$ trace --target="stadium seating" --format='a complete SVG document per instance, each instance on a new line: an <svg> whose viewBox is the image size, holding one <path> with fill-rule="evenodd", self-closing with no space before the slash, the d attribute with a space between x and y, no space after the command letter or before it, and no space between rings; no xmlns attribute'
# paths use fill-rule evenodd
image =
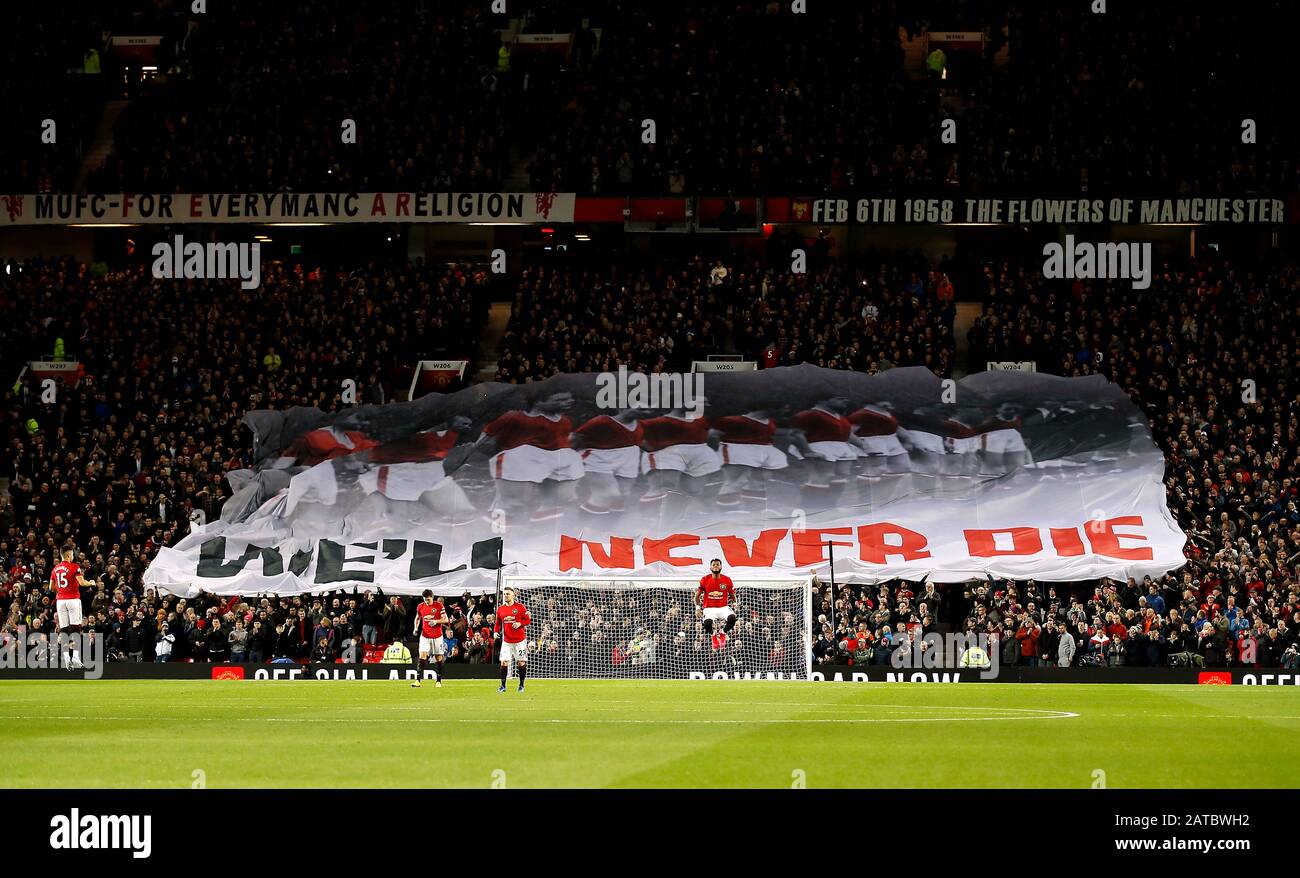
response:
<svg viewBox="0 0 1300 878"><path fill-rule="evenodd" d="M231 0L220 15L187 16L140 9L115 21L163 35L157 78L141 82L138 69L101 46L116 75L90 90L63 73L82 59L64 57L63 7L24 9L10 31L33 60L5 90L19 103L13 117L33 123L55 115L66 127L56 149L24 137L0 146L10 191L75 188L83 153L107 100L124 101L108 156L90 168L83 187L93 191L233 191L552 190L590 195L987 192L1080 195L1291 193L1300 183L1290 147L1297 125L1279 101L1252 100L1287 77L1284 54L1262 47L1254 22L1227 5L1183 17L1140 3L1098 17L1084 3L1068 9L934 2L915 12L882 3L833 6L808 16L782 16L765 0L717 5L693 2L569 3L562 14L544 1L511 3L513 21L474 4L400 4L381 14L341 0L301 5ZM907 48L928 29L989 30L982 57L952 52L943 79L909 66ZM574 35L569 54L515 50L502 58L500 31L516 26L526 35L553 32ZM958 122L956 143L940 142L935 135L944 118ZM343 144L339 127L346 118L358 123L357 143ZM1258 14L1285 21L1287 5L1276 0ZM1256 140L1247 150L1240 137L1245 118L1255 122ZM645 119L655 121L654 143L642 141ZM87 21L114 22L92 7Z"/></svg>
<svg viewBox="0 0 1300 878"><path fill-rule="evenodd" d="M72 0L9 11L10 60L0 80L15 135L0 138L2 192L553 191L595 196L900 194L1297 196L1296 115L1270 93L1289 78L1285 53L1269 48L1257 22L1290 20L1288 4L1269 0L1248 17L1229 4L1175 15L1155 4L1126 4L1107 13L999 1L837 4L797 17L770 0L511 1L509 18L482 4L395 4L381 10L341 0L294 4L228 0L217 15L189 15L182 4ZM802 242L787 228L746 253L684 243L529 263L507 277L512 308L488 375L515 384L570 371L688 370L692 361L725 351L766 366L808 364L870 372L917 364L949 378L991 360L1032 360L1053 375L1106 375L1143 407L1167 462L1168 505L1189 537L1187 567L1156 582L974 582L924 600L922 585L818 587L817 661L877 662L900 623L998 633L1004 664L1045 660L1061 635L1077 638L1079 662L1110 665L1241 662L1296 667L1300 619L1300 412L1296 412L1300 271L1294 264L1241 265L1212 255L1162 266L1142 293L1104 282L1045 282L1035 260L997 259L972 270L908 253L831 254L827 238ZM85 372L50 405L31 373L4 389L0 429L9 488L0 501L0 626L54 630L47 585L51 548L72 537L105 589L87 598L95 627L123 654L150 658L160 619L185 635L176 658L213 658L208 617L262 623L258 655L311 658L323 617L339 621L325 649L333 657L372 620L380 643L405 631L403 600L367 614L349 608L350 593L248 606L207 595L185 602L144 593L140 579L151 558L199 520L214 520L232 491L223 474L251 463L251 438L240 421L252 408L339 407L340 380L359 377L362 403L399 398L419 357L457 356L474 368L499 284L469 266L339 257L340 269L275 262L254 292L230 284L151 281L142 268L33 257L0 276L0 375L59 350ZM946 28L988 33L982 53L951 52L941 71L916 63L925 35ZM463 597L458 660L483 660L491 605ZM159 35L155 71L113 47L113 34ZM569 52L527 51L514 35L572 34ZM955 298L981 310L959 345ZM810 246L809 272L795 275L784 259L800 243ZM343 142L340 125L357 122L356 143ZM938 138L943 121L955 121L955 140Z"/></svg>
<svg viewBox="0 0 1300 878"><path fill-rule="evenodd" d="M251 436L238 425L250 407L335 406L340 374L373 374L365 400L392 398L399 389L387 378L398 357L483 332L482 278L466 268L373 263L345 272L275 266L255 296L232 284L198 283L183 294L134 270L102 272L67 260L32 261L0 282L0 323L7 375L63 338L67 354L84 362L87 375L55 405L44 404L30 377L5 393L0 432L11 465L9 494L0 498L0 626L54 630L46 586L49 548L71 537L86 552L90 574L106 584L86 605L118 653L150 659L160 619L187 635L176 658L215 658L205 633L209 616L265 622L257 655L310 658L322 617L338 620L324 653L332 659L370 623L380 643L406 631L406 606L384 603L369 616L348 604L355 594L266 599L253 605L207 595L188 601L146 593L139 583L151 556L185 532L192 512L213 520L230 490L222 474L249 462ZM1102 372L1151 414L1153 434L1167 457L1169 506L1190 538L1188 566L1155 582L1015 583L999 580L943 588L937 601L918 583L818 588L816 660L871 662L900 624L1000 632L1004 663L1037 661L1050 651L1058 622L1079 640L1078 661L1103 665L1234 664L1251 640L1260 666L1295 665L1300 616L1299 422L1294 400L1300 273L1294 265L1249 272L1219 259L1163 269L1147 295L1103 282L1045 285L1033 265L988 264L985 290L967 292L985 308L970 332L969 362L1033 357L1044 371L1067 375ZM958 361L946 282L939 268L900 257L883 263L830 260L802 280L745 258L691 258L653 270L635 260L526 271L518 277L512 326L504 339L498 377L516 382L572 369L679 367L693 357L729 346L752 356L772 348L779 364L812 361L859 370L922 363L946 375ZM491 601L455 600L460 650L453 660L484 661ZM303 617L278 635L289 613ZM134 615L146 634L131 634ZM530 327L547 328L544 343Z"/></svg>

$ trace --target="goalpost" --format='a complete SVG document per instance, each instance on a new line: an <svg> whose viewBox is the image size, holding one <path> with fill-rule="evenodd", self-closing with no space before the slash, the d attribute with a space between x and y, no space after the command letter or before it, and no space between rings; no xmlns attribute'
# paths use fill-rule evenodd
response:
<svg viewBox="0 0 1300 878"><path fill-rule="evenodd" d="M812 668L812 590L809 578L759 579L735 578L737 622L724 647L716 651L704 629L702 613L693 601L698 578L622 577L572 579L506 575L503 585L513 587L533 619L529 627L528 676L539 678L628 679L690 679L692 674L808 679Z"/></svg>

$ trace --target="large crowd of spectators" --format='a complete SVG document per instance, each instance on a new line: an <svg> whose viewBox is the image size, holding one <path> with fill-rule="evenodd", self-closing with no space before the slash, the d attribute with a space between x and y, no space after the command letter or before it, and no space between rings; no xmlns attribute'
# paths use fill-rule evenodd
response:
<svg viewBox="0 0 1300 878"><path fill-rule="evenodd" d="M76 386L62 385L54 402L44 402L45 387L30 372L3 392L0 424L8 491L0 500L0 601L6 610L0 620L14 621L42 608L55 547L70 539L81 549L90 578L110 583L107 592L142 597L141 576L158 547L173 544L195 521L214 521L231 490L225 472L251 464L251 434L239 425L247 410L302 405L332 410L341 405L344 380L355 381L358 402L381 403L393 397L395 368L449 345L474 347L488 306L481 291L486 279L467 267L371 263L347 272L269 265L257 290L241 290L238 283L153 281L139 266L110 271L69 260L29 260L0 283L0 341L5 375L18 375L25 363L57 350L84 370ZM27 590L12 609L16 589Z"/></svg>
<svg viewBox="0 0 1300 878"><path fill-rule="evenodd" d="M1290 20L1288 5L1269 0L1247 17L1230 5L1179 14L1149 3L1104 12L1013 3L817 4L801 15L777 1L513 0L507 17L480 3L272 4L235 0L196 16L181 2L70 3L11 9L0 89L12 99L0 148L0 191L49 192L83 187L92 191L559 190L591 195L983 192L1098 195L1296 193L1295 116L1267 94L1290 73L1257 22ZM990 634L1003 664L1296 666L1300 619L1300 412L1296 412L1300 273L1294 265L1245 266L1218 259L1160 266L1148 291L1100 281L1045 282L1035 266L991 261L976 275L903 253L832 259L824 237L808 243L808 271L748 254L631 257L530 267L517 276L495 377L511 383L588 370L686 371L694 360L725 351L770 366L804 363L870 372L908 364L954 374L954 283L984 310L967 337L970 361L1033 360L1047 373L1106 375L1145 409L1167 462L1168 505L1189 538L1186 567L1155 581L1043 583L991 580L958 587L900 582L819 592L815 651L818 662L883 662L900 637L943 629ZM0 277L0 375L50 352L82 363L83 373L50 403L33 374L2 390L0 465L0 627L53 630L48 574L58 545L74 541L97 588L85 597L89 621L120 657L210 660L330 657L399 635L410 601L376 595L186 601L143 590L140 577L157 550L218 513L231 491L224 474L252 463L241 419L249 409L342 405L342 381L356 380L360 403L393 400L416 358L451 353L473 360L493 282L468 267L376 260L344 271L278 263L264 267L263 285L149 280L142 268L30 259ZM907 45L929 28L989 32L982 54L951 53L936 68L907 69ZM458 658L481 661L491 605L468 595L455 603ZM156 78L111 46L112 35L157 34ZM107 100L125 100L103 165L83 167ZM528 34L573 34L567 53L502 43L510 17ZM635 632L609 631L611 655L644 657ZM783 258L797 242L777 236L768 251ZM956 122L955 142L938 136L947 119Z"/></svg>
<svg viewBox="0 0 1300 878"><path fill-rule="evenodd" d="M510 98L496 71L499 39L482 4L450 5L437 10L425 3L397 4L381 9L332 0L312 5L235 3L200 19L180 43L165 81L141 90L116 120L113 151L86 184L93 191L501 191L509 153ZM344 130L345 120L354 124L356 133Z"/></svg>
<svg viewBox="0 0 1300 878"><path fill-rule="evenodd" d="M260 290L240 291L236 283L191 283L182 294L173 282L148 280L139 270L33 259L0 283L0 330L8 371L57 345L84 365L85 375L49 404L30 375L6 390L0 420L9 490L0 500L0 625L52 626L48 577L56 546L73 540L100 589L86 595L87 609L106 633L156 642L158 624L172 616L183 629L216 614L224 631L264 620L262 657L276 654L275 632L290 609L308 611L293 658L308 658L322 614L350 633L357 623L352 593L330 596L311 617L314 598L241 603L204 596L185 604L144 591L140 576L159 547L173 544L195 520L213 520L230 492L224 473L250 464L251 437L238 425L249 408L307 405L336 409L342 378L360 376L361 402L391 399L393 361L443 337L476 338L482 331L482 277L462 267L372 263L349 272L272 265ZM1002 661L1090 663L1135 665L1293 663L1300 622L1300 484L1300 420L1294 388L1300 275L1293 265L1247 270L1220 259L1160 267L1149 292L1101 281L1044 283L1034 269L1003 262L985 266L982 314L970 333L972 359L1037 359L1040 370L1069 375L1104 373L1146 410L1167 463L1168 505L1189 538L1185 568L1145 582L1016 583L999 580L938 588L900 582L818 594L816 650L818 661L860 661L910 628L997 634ZM530 269L522 275L500 377L521 380L573 369L674 368L723 344L780 363L809 361L858 370L924 362L944 374L954 359L949 281L943 268L899 257L877 261L829 260L800 277L737 258L698 258L655 268ZM149 633L130 635L142 613Z"/></svg>
<svg viewBox="0 0 1300 878"><path fill-rule="evenodd" d="M951 375L955 289L943 268L900 253L887 258L840 260L817 256L809 271L798 273L740 254L724 259L659 259L643 267L621 264L611 271L530 269L519 278L495 380L520 383L566 372L606 372L623 365L645 372L690 371L692 362L727 350L766 367L804 363L869 372L902 365L924 365L942 377Z"/></svg>
<svg viewBox="0 0 1300 878"><path fill-rule="evenodd" d="M1296 668L1300 615L1300 408L1295 388L1300 339L1300 271L1291 265L1249 270L1226 260L1204 259L1188 266L1161 265L1149 290L1135 291L1128 282L1082 281L1046 283L1037 269L1001 261L984 267L983 311L970 332L970 360L1034 360L1041 371L1070 376L1100 373L1120 385L1149 416L1154 438L1166 457L1167 503L1188 537L1186 567L1157 580L1063 584L996 581L942 590L943 601L908 594L918 587L899 583L883 590L844 587L833 608L827 591L819 615L827 616L817 646L819 660L841 660L862 650L862 659L887 661L887 649L909 626L996 635L1003 664L1240 665Z"/></svg>
<svg viewBox="0 0 1300 878"><path fill-rule="evenodd" d="M186 3L150 7L134 32L160 34L156 80L140 81L141 63L118 57L98 39L73 40L75 58L66 58L68 17L89 28L114 24L84 4L21 11L11 31L18 59L3 75L28 137L6 138L1 166L14 183L68 190L76 184L80 144L93 134L105 97L130 99L115 123L113 150L83 185L94 191L184 191L551 190L593 194L785 194L980 191L1044 194L1294 193L1300 171L1290 146L1298 128L1282 102L1265 99L1270 87L1287 79L1286 58L1260 38L1257 22L1288 20L1287 3L1270 0L1245 17L1228 5L1175 15L1154 4L1129 4L1098 15L1084 2L1070 8L932 0L923 4L817 4L799 15L774 0L512 2L506 16L481 3L405 3L376 8L335 0L309 4L272 4L233 0L203 15L189 15ZM983 53L947 52L943 74L908 67L905 45L929 30L988 31ZM86 46L99 45L116 72L111 87L79 88L64 75ZM566 52L501 41L513 21L527 34L573 34ZM40 143L32 125L54 116L67 125L57 147ZM957 122L955 143L939 137L946 119ZM63 99L96 101L90 110L72 112ZM343 139L344 120L356 122L356 142ZM1253 142L1243 142L1245 120L1253 121Z"/></svg>
<svg viewBox="0 0 1300 878"><path fill-rule="evenodd" d="M380 645L413 638L413 599L384 595L382 590L346 591L289 597L223 598L208 594L187 599L146 589L139 591L109 565L83 600L87 607L82 631L99 635L107 661L231 663L304 662L325 663L374 661ZM492 661L493 595L474 596L467 593L458 598L444 599L450 624L445 627L446 659L456 663L482 664ZM0 643L27 633L28 644L58 648L53 606L44 588L21 579L6 590L6 616L0 628Z"/></svg>
<svg viewBox="0 0 1300 878"><path fill-rule="evenodd" d="M71 0L67 7L59 8L57 21L51 18L50 9L23 3L6 12L6 42L4 63L0 65L0 93L6 95L5 129L0 141L0 193L40 193L72 190L85 152L92 142L108 90L100 74L85 73L86 52L102 49L102 42L94 28L94 17L89 0ZM70 12L84 14L79 27L70 27L63 16Z"/></svg>

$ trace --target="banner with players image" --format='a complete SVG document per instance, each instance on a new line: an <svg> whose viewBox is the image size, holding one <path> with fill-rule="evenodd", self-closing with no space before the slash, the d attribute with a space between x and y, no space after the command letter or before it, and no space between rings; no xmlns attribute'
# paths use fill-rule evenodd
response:
<svg viewBox="0 0 1300 878"><path fill-rule="evenodd" d="M803 365L744 373L673 376L620 376L616 394L607 375L569 374L526 385L483 384L406 403L359 407L332 414L304 408L249 413L257 465L229 474L234 493L220 517L160 552L146 574L146 584L185 594L292 593L359 586L403 594L493 589L500 564L507 575L560 578L667 577L698 580L714 557L734 576L756 579L829 574L831 551L838 581L874 582L897 577L947 582L994 576L1056 580L1159 575L1184 564L1184 537L1165 504L1164 463L1142 414L1117 386L1098 376L1067 378L1025 372L985 372L952 383L918 366L869 375Z"/></svg>

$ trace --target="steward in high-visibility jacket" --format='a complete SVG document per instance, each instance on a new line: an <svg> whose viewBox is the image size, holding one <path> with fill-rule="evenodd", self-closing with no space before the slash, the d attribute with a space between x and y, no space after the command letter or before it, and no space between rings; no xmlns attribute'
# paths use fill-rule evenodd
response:
<svg viewBox="0 0 1300 878"><path fill-rule="evenodd" d="M990 665L990 660L988 655L985 650L978 646L971 646L966 649L960 658L959 665L962 668L988 668Z"/></svg>
<svg viewBox="0 0 1300 878"><path fill-rule="evenodd" d="M410 651L402 641L398 640L389 645L385 650L382 659L382 663L406 664L410 664L412 660Z"/></svg>

